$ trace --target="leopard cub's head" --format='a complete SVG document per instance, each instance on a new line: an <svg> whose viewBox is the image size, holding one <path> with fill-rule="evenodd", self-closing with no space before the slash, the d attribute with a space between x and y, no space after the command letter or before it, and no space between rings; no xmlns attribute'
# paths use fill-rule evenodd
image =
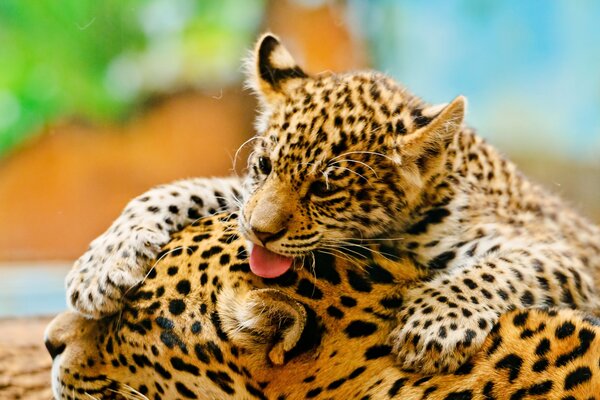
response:
<svg viewBox="0 0 600 400"><path fill-rule="evenodd" d="M289 257L302 256L315 249L336 249L351 239L379 236L402 227L408 220L410 211L421 201L423 189L444 170L449 145L461 128L465 110L465 99L459 96L448 105L432 106L425 104L387 76L377 72L327 73L310 76L301 69L286 49L274 35L266 34L259 40L249 64L249 85L257 94L262 109L256 125L258 131L254 149L249 159L248 185L250 194L243 204L241 229L250 241L277 254Z"/></svg>

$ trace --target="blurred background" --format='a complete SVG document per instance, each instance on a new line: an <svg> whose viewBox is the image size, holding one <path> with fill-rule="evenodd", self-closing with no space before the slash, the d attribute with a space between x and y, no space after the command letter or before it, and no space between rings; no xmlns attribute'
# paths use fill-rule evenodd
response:
<svg viewBox="0 0 600 400"><path fill-rule="evenodd" d="M256 104L249 92L242 90L241 61L259 33L269 29L278 35L308 72L373 68L389 73L427 101L441 104L462 93L469 98L468 123L518 163L526 173L561 195L598 223L600 216L600 2L559 0L454 0L412 1L358 0L336 1L304 0L169 0L39 1L0 0L0 316L52 313L64 309L63 278L72 261L84 252L89 242L107 228L129 199L159 183L187 177L230 175L234 150L253 134L252 121Z"/></svg>

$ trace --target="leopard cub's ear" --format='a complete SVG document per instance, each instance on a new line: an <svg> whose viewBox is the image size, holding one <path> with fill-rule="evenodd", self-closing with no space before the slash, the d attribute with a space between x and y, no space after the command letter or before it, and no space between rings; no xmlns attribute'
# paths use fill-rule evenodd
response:
<svg viewBox="0 0 600 400"><path fill-rule="evenodd" d="M420 157L425 151L431 155L443 153L453 138L456 132L461 129L464 121L466 106L466 98L463 96L458 96L451 103L442 105L428 107L413 113L413 125L416 129L411 133L400 138L402 153L406 156L411 157Z"/></svg>
<svg viewBox="0 0 600 400"><path fill-rule="evenodd" d="M296 83L302 79L307 78L307 74L298 66L292 56L275 35L268 33L262 36L258 41L252 54L247 63L247 85L255 91L262 102L269 104L273 104L285 98L286 92Z"/></svg>

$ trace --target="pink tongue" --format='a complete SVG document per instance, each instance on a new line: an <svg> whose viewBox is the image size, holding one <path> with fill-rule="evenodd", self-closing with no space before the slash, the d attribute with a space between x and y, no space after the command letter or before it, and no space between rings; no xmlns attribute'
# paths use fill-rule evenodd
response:
<svg viewBox="0 0 600 400"><path fill-rule="evenodd" d="M252 248L250 256L250 267L252 272L258 276L264 278L275 278L281 276L291 267L293 260L292 258L286 257L272 252L262 246L254 245Z"/></svg>

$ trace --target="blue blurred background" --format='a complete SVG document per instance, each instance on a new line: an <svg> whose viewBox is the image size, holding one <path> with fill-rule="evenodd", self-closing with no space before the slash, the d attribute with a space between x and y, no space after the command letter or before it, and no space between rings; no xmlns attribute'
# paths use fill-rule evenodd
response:
<svg viewBox="0 0 600 400"><path fill-rule="evenodd" d="M484 133L510 150L528 145L569 158L597 160L600 147L600 32L600 3L593 0L528 0L435 0L431 1L349 0L337 18L363 43L372 67L388 72L430 102L444 102L460 92L470 98L470 121ZM93 120L110 120L128 115L144 98L184 87L218 87L239 82L239 60L262 26L269 4L263 0L234 1L178 0L130 0L97 2L76 0L25 2L17 0L0 1L0 154L5 154L47 123L65 116L77 116ZM325 1L307 0L294 2L308 8L327 6Z"/></svg>
<svg viewBox="0 0 600 400"><path fill-rule="evenodd" d="M309 72L374 68L387 72L430 103L443 103L462 93L469 98L468 123L517 162L526 173L562 195L597 222L600 217L600 2L589 0L438 0L426 1L358 0L336 1L308 0L102 0L40 0L33 2L2 0L0 4L0 283L0 315L56 312L64 307L62 277L72 261L111 223L129 199L156 184L191 176L231 174L232 156L239 145L251 136L255 101L242 87L241 61L260 31L275 31Z"/></svg>
<svg viewBox="0 0 600 400"><path fill-rule="evenodd" d="M481 0L381 1L352 0L349 5L356 32L368 38L374 66L391 74L428 101L445 102L461 92L469 98L469 121L485 136L508 151L559 156L578 161L585 159L591 162L600 160L600 3L593 0L572 1L568 0L507 0L501 1Z"/></svg>

